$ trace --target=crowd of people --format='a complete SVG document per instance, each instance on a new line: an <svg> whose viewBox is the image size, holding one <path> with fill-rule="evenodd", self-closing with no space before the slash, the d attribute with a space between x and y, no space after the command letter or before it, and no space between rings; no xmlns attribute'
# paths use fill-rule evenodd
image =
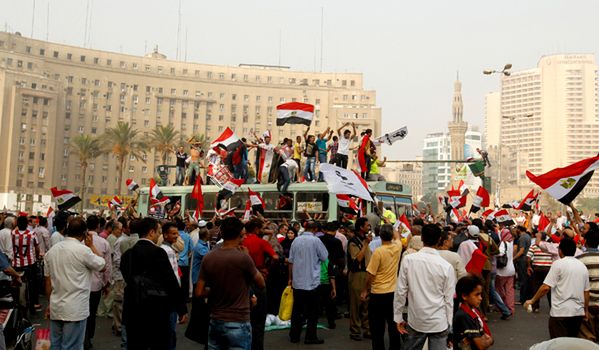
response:
<svg viewBox="0 0 599 350"><path fill-rule="evenodd" d="M286 137L278 144L273 142L271 133L267 131L263 135L252 134L253 139L242 138L235 149L229 150L225 147L214 147L206 153L202 148L206 146L192 137L189 141L189 154L182 145L176 152L176 185L193 185L197 176L201 177L203 184L212 181L211 176L221 167L226 167L234 178L243 179L247 184L277 182L284 192L291 182L324 182L322 173L316 171L318 165L328 163L344 168L348 167L350 156L356 162L364 179L371 181L385 181L379 169L385 166L386 156L381 159L377 156L376 146L381 143L372 138L372 129L367 129L361 133L359 143L352 145L357 136L356 124L346 123L336 130L329 128L319 133L311 134L309 126L302 136L298 135L295 140ZM250 150L255 150L255 162L250 161Z"/></svg>
<svg viewBox="0 0 599 350"><path fill-rule="evenodd" d="M550 223L541 229L537 213L513 214L513 225L482 218L464 219L456 224L425 210L409 219L409 225L400 224L393 210L379 206L378 211L359 216L344 215L337 221L271 222L258 214L243 222L237 216L196 221L190 216L184 218L177 214L163 220L130 216L76 215L60 211L49 228L46 217L0 215L0 263L5 280L29 284L26 304L30 313L41 311L39 293L43 284L49 303L45 313L50 320L52 349L90 349L93 345L96 317L110 315L114 334L121 339L122 349L176 349L178 324L187 324L184 336L211 349L263 349L267 318L285 324L278 316L282 296L289 285L293 292L293 306L289 324L289 342L300 343L305 324L304 344L322 344L325 340L317 334L319 317L329 329L336 329L339 317L349 317L348 337L355 341L370 340L373 349L421 349L428 340L428 349L446 349L449 343L456 349L487 349L495 342L487 322L489 313L497 310L506 322L517 315L517 305L529 312L540 312L540 299L549 294L550 314L548 326L550 337L580 337L596 342L599 330L599 230L595 222L581 217L573 206L565 214L548 215Z"/></svg>

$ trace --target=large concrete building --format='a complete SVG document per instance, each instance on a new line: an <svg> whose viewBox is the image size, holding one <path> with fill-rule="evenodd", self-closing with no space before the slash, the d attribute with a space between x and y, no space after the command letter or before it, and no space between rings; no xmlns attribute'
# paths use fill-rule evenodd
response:
<svg viewBox="0 0 599 350"><path fill-rule="evenodd" d="M539 175L557 167L562 167L588 157L595 156L599 149L599 82L598 67L593 54L561 54L541 57L536 68L516 72L501 78L501 94L493 93L486 97L486 139L489 146L498 148L497 154L501 154L501 166L511 169L502 169L501 173L507 172L507 178L502 176L502 186L522 186L530 188L531 184L525 175L525 169ZM594 177L586 188L584 195L595 197L599 195L599 178Z"/></svg>
<svg viewBox="0 0 599 350"><path fill-rule="evenodd" d="M418 161L421 157L417 157L416 162L411 163L388 161L385 167L381 168L381 171L387 181L400 183L409 186L412 192L413 200L418 201L423 195L422 182L423 178L422 173L422 163Z"/></svg>
<svg viewBox="0 0 599 350"><path fill-rule="evenodd" d="M286 67L243 64L236 67L172 61L156 50L144 57L82 48L26 38L18 34L0 33L0 167L0 208L44 211L50 201L48 188L55 186L80 192L81 168L77 157L69 150L70 140L77 134L100 135L119 121L127 122L140 130L145 138L156 126L172 124L184 136L203 134L208 140L215 139L228 125L241 137L249 137L251 131L271 130L274 140L300 135L304 130L296 125L276 126L276 104L298 100L316 105L312 129L320 132L329 127L337 128L346 122L355 122L361 130L371 128L379 135L381 127L381 109L376 106L376 92L364 89L362 73L325 73L294 71ZM102 155L89 165L87 179L87 197L117 193L116 172L117 162L111 155ZM160 163L159 155L148 149L141 159L132 158L127 161L124 178L132 177L142 185L146 185Z"/></svg>

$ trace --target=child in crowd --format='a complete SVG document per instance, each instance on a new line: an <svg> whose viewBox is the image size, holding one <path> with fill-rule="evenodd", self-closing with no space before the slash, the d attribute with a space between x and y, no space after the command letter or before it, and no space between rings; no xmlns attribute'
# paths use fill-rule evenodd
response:
<svg viewBox="0 0 599 350"><path fill-rule="evenodd" d="M458 300L461 304L459 309L454 316L453 323L453 343L454 349L487 349L491 347L494 342L489 329L481 313L478 309L482 300L483 281L474 275L468 275L459 280L456 287L456 292Z"/></svg>

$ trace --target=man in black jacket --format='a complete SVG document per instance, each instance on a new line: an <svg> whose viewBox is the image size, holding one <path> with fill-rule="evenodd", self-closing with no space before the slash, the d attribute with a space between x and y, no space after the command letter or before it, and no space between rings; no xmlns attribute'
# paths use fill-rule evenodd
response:
<svg viewBox="0 0 599 350"><path fill-rule="evenodd" d="M170 318L173 311L177 312L179 316L179 323L185 323L187 310L180 288L165 251L156 245L161 232L158 222L152 218L143 218L139 226L139 241L122 256L120 268L126 283L123 307L123 323L126 327L127 339L127 345L129 349L154 349L159 350L170 349L172 345L170 337Z"/></svg>

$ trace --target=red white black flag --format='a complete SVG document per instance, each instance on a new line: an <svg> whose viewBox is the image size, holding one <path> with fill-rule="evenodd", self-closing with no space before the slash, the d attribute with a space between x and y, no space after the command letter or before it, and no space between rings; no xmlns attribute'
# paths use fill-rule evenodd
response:
<svg viewBox="0 0 599 350"><path fill-rule="evenodd" d="M489 194L486 189L482 186L479 186L479 187L474 197L473 203L472 203L471 207L470 212L477 213L481 208L488 207L490 203L490 198Z"/></svg>
<svg viewBox="0 0 599 350"><path fill-rule="evenodd" d="M525 211L531 211L534 206L540 192L536 194L535 195L534 190L531 190L515 209Z"/></svg>
<svg viewBox="0 0 599 350"><path fill-rule="evenodd" d="M599 156L588 158L575 163L563 168L556 168L544 174L536 176L529 171L525 172L529 179L551 195L554 198L564 204L570 204L584 188L591 178L594 172L599 166Z"/></svg>
<svg viewBox="0 0 599 350"><path fill-rule="evenodd" d="M57 204L59 210L66 210L70 208L82 200L82 199L71 191L67 190L60 190L55 187L54 186L51 190L52 195Z"/></svg>
<svg viewBox="0 0 599 350"><path fill-rule="evenodd" d="M506 226L514 225L514 221L509 213L506 209L502 209L502 210L497 211L494 216L498 223L508 225Z"/></svg>
<svg viewBox="0 0 599 350"><path fill-rule="evenodd" d="M298 102L288 102L290 103L281 104L276 107L277 111L277 116L276 125L281 126L285 124L302 124L310 127L313 118L314 112L314 105Z"/></svg>

